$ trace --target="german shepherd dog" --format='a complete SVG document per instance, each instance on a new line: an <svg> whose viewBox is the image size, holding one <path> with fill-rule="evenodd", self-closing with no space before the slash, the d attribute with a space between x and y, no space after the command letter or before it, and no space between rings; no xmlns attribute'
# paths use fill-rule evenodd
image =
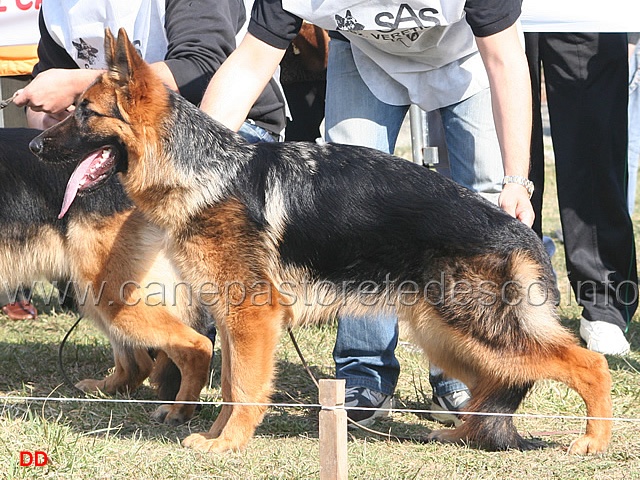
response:
<svg viewBox="0 0 640 480"><path fill-rule="evenodd" d="M144 344L135 341L135 336L127 336L119 326L123 323L138 322L131 328L153 330L154 317L170 315L183 319L184 323L204 332L211 321L206 309L190 306L185 295L172 296L172 290L163 299L158 285L179 285L178 271L166 251L164 232L146 220L127 197L116 176L105 181L101 189L85 190L61 220L57 217L68 179L73 171L74 164L57 166L41 162L29 151L29 142L41 132L37 130L0 128L0 225L0 286L9 297L17 293L21 285L44 279L58 283L62 294L73 294L83 314L93 319L110 338L115 360L114 372L102 380L84 379L75 386L86 392L101 392L111 394L135 390L148 376L158 389L159 398L173 401L181 383L180 372L163 352L156 352L155 362ZM154 415L171 423L179 423L190 418L193 407L186 408L178 415L165 419L163 406Z"/></svg>
<svg viewBox="0 0 640 480"><path fill-rule="evenodd" d="M585 350L559 323L556 310L558 295L550 262L538 238L529 228L473 193L427 169L371 149L332 144L316 145L293 143L251 145L166 88L139 56L121 29L117 41L107 34L108 71L83 93L72 116L32 140L31 149L46 162L79 162L67 189L68 200L78 190L96 188L118 171L126 192L148 219L169 234L169 253L179 266L182 278L203 293L201 299L217 320L222 349L222 395L226 402L209 432L189 435L182 444L205 452L239 449L247 443L265 414L274 375L274 351L283 325L326 319L341 313L361 315L382 311L395 312L408 326L427 356L451 375L462 380L472 391L471 412L513 413L537 379L559 380L578 392L586 403L588 417L586 434L573 442L569 451L579 454L604 452L611 436L610 376L605 356ZM201 389L210 353L208 341L193 331L175 330L179 320L169 317L127 334L163 350L193 382L182 385L176 399L194 398ZM488 449L532 448L536 445L518 435L510 416L467 415L461 427L432 432L431 439L449 442L470 442ZM111 328L130 328L128 323Z"/></svg>

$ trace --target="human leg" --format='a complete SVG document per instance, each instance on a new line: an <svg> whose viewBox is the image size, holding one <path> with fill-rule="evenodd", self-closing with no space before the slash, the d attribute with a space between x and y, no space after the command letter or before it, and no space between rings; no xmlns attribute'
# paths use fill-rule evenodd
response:
<svg viewBox="0 0 640 480"><path fill-rule="evenodd" d="M327 91L325 117L326 141L367 146L389 153L393 152L398 134L408 106L392 106L379 101L369 90L362 80L353 61L350 43L338 40L330 42L327 76ZM347 400L350 406L358 406L365 401L370 406L380 408L393 393L399 376L399 365L394 353L398 338L397 319L394 315L382 315L375 317L339 317L337 338L333 353L336 366L336 377L347 379ZM364 423L357 413L363 411L349 410L350 417ZM368 389L385 395L368 392Z"/></svg>
<svg viewBox="0 0 640 480"><path fill-rule="evenodd" d="M524 33L525 41L525 47L532 86L532 135L530 155L530 173L529 178L534 184L535 188L531 200L534 209L535 217L532 227L538 236L542 238L542 209L545 181L544 160L543 128L541 106L542 108L541 89L541 60L539 50L539 43L540 33Z"/></svg>
<svg viewBox="0 0 640 480"><path fill-rule="evenodd" d="M487 199L496 204L502 188L502 181L504 174L498 140L492 113L490 89L486 89L460 102L440 109L444 127L451 172L451 178L458 183L480 194Z"/></svg>
<svg viewBox="0 0 640 480"><path fill-rule="evenodd" d="M345 41L336 40L330 43L327 77L327 96L325 102L325 119L326 141L365 146L393 154L398 134L409 106L393 106L380 101L373 95L361 78L353 60L350 44Z"/></svg>
<svg viewBox="0 0 640 480"><path fill-rule="evenodd" d="M292 118L287 123L285 131L285 140L290 141L308 141L313 142L322 135L320 133L320 128L324 115L324 103L326 87L326 81L304 81L283 85L283 89L288 103Z"/></svg>
<svg viewBox="0 0 640 480"><path fill-rule="evenodd" d="M633 230L627 207L626 185L627 115L627 83L628 77L626 36L622 34L540 34L540 53L544 67L552 135L556 164L558 195L569 279L578 303L583 307L581 335L591 349L605 353L625 353L629 344L618 331L612 345L602 333L598 339L599 322L616 325L621 331L625 330L637 307L637 274Z"/></svg>

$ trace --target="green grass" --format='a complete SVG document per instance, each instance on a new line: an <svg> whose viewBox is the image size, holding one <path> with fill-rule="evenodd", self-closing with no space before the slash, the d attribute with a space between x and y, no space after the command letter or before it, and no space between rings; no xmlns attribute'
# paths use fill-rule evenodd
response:
<svg viewBox="0 0 640 480"><path fill-rule="evenodd" d="M148 418L155 405L129 403L29 402L17 401L0 403L0 478L16 479L218 479L313 479L319 476L317 408L271 408L255 437L243 452L220 455L204 455L181 447L179 441L191 432L209 429L217 409L209 404L188 424L175 429L154 423ZM595 457L566 456L566 448L584 427L584 421L563 419L517 418L519 431L543 439L549 447L539 451L491 453L461 446L425 444L414 441L387 441L365 433L350 433L348 445L350 479L411 479L415 478L486 479L640 479L639 423L615 422L612 444L606 454ZM33 396L74 397L77 393L63 382L57 366L58 345L76 317L46 308L36 321L13 322L0 315L0 395L16 397ZM112 364L110 346L102 334L88 321L83 321L70 338L63 355L65 370L72 380L105 375ZM640 419L640 325L636 317L629 332L633 353L625 359L608 358L613 378L614 416ZM275 402L317 404L317 392L305 372L288 337L284 335L279 350ZM401 408L426 409L429 393L426 363L411 344L404 342L396 350L402 366L396 405ZM578 395L556 382L540 382L529 395L518 413L573 416L586 413ZM318 377L331 378L333 374L331 351L335 337L335 325L298 328L295 335L307 360ZM418 413L396 413L377 424L378 429L417 439L439 426ZM560 244L553 261L563 294L561 309L563 322L576 333L579 310L569 294L562 248ZM551 235L559 226L550 162L544 228ZM47 467L18 467L20 450L46 451L51 461ZM220 358L217 348L212 385L203 392L204 400L220 400L219 380ZM154 400L154 392L146 385L129 398ZM640 215L635 214L635 224L639 225Z"/></svg>

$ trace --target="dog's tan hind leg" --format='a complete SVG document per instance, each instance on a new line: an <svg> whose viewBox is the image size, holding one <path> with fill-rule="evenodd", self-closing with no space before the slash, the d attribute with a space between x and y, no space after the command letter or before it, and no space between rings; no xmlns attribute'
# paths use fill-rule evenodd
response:
<svg viewBox="0 0 640 480"><path fill-rule="evenodd" d="M153 366L153 362L146 348L119 344L114 340L112 340L115 364L114 372L101 380L93 379L85 379L78 382L75 386L81 390L88 393L96 393L100 392L111 395L118 393L125 393L134 391L148 377L152 370Z"/></svg>
<svg viewBox="0 0 640 480"><path fill-rule="evenodd" d="M577 439L569 446L568 453L581 455L601 453L605 451L611 438L612 428L610 419L612 415L611 387L612 383L607 361L604 356L576 345L571 345L554 358L549 359L546 367L550 373L547 377L564 383L578 393L585 402L587 416L595 418L587 420L585 435Z"/></svg>

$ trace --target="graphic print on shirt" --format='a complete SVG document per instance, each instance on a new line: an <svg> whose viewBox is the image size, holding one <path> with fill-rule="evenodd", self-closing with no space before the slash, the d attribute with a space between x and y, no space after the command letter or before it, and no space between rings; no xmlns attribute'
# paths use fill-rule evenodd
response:
<svg viewBox="0 0 640 480"><path fill-rule="evenodd" d="M351 14L350 10L347 10L344 18L337 14L335 15L336 25L336 29L339 31L346 31L363 30L365 25L358 23L356 19Z"/></svg>
<svg viewBox="0 0 640 480"><path fill-rule="evenodd" d="M84 66L86 68L91 68L95 63L98 54L98 50L87 43L81 38L76 41L72 41L73 46L77 49L77 56L78 60L82 60L86 62Z"/></svg>
<svg viewBox="0 0 640 480"><path fill-rule="evenodd" d="M335 25L333 29L364 37L374 41L402 45L406 48L411 48L418 38L434 27L438 27L449 23L442 15L439 2L431 2L427 5L411 5L407 3L402 3L396 8L387 8L371 5L367 6L364 10L356 12L358 19L353 13L353 8L346 9L344 15L334 14ZM361 14L365 15L366 19L360 19Z"/></svg>
<svg viewBox="0 0 640 480"><path fill-rule="evenodd" d="M415 10L410 4L402 3L395 12L387 11L380 11L374 15L374 19L376 30L382 33L388 33L395 30L406 29L416 29L427 28L441 25L441 20L436 16L440 13L437 8L430 7L426 7ZM336 30L341 31L359 31L365 29L365 25L359 23L350 10L346 10L344 17L338 14L335 15L336 26Z"/></svg>
<svg viewBox="0 0 640 480"><path fill-rule="evenodd" d="M128 0L124 2L96 2L96 0L47 0L42 7L42 14L47 30L53 41L64 49L80 68L95 69L106 68L106 62L104 48L104 31L108 27L114 35L121 27L125 29L137 50L148 64L164 60L168 47L168 42L164 25L165 19L166 0Z"/></svg>

